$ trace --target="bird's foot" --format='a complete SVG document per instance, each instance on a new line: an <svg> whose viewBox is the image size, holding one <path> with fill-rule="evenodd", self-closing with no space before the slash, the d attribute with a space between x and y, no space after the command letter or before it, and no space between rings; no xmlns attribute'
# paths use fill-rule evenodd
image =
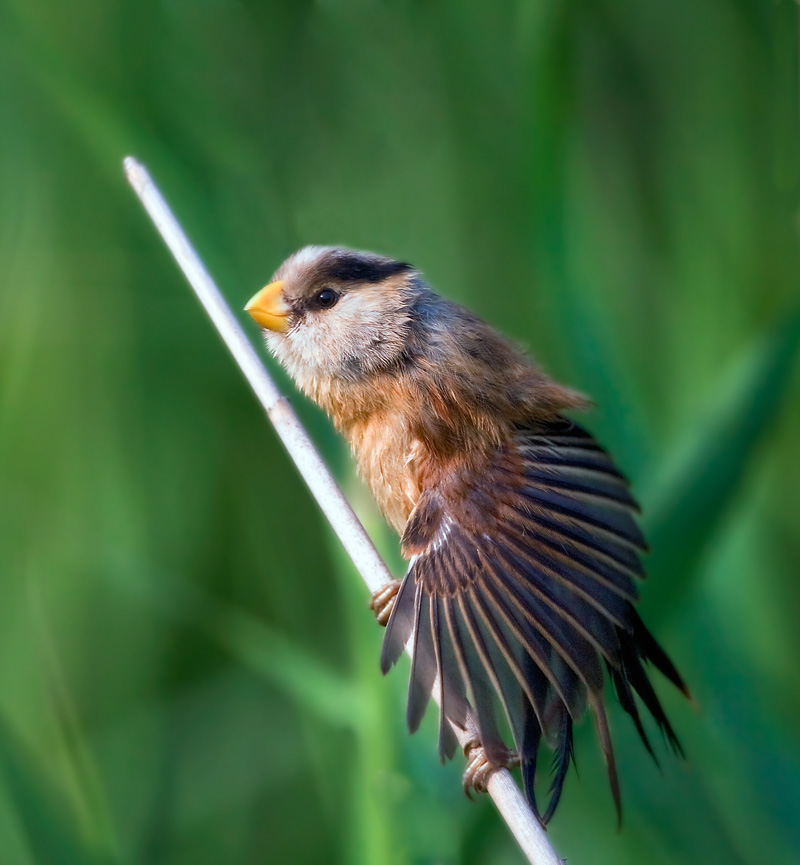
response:
<svg viewBox="0 0 800 865"><path fill-rule="evenodd" d="M464 751L467 762L467 766L463 775L462 782L466 795L471 799L471 790L480 793L486 792L489 778L494 771L502 768L511 769L520 765L519 755L514 751L508 749L500 762L490 762L483 747L479 741L472 739L464 747Z"/></svg>
<svg viewBox="0 0 800 865"><path fill-rule="evenodd" d="M399 580L392 580L372 594L369 606L374 613L379 625L386 626L394 606L396 597L401 584Z"/></svg>

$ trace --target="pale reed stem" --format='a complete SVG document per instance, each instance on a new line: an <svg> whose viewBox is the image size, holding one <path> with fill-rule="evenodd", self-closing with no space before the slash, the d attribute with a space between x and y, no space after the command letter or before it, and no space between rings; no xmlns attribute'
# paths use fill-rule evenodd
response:
<svg viewBox="0 0 800 865"><path fill-rule="evenodd" d="M244 374L305 481L370 591L375 592L392 579L391 574L287 400L279 391L145 168L132 157L126 157L124 167L129 181ZM562 861L553 850L544 831L536 820L508 770L501 769L492 773L488 781L488 791L531 865L561 865ZM452 727L462 747L475 738L474 724L470 730ZM433 697L439 703L438 681L434 686Z"/></svg>

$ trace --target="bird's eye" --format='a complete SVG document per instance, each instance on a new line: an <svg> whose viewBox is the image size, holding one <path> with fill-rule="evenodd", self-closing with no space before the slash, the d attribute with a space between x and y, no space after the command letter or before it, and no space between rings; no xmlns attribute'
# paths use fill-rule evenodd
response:
<svg viewBox="0 0 800 865"><path fill-rule="evenodd" d="M324 288L317 293L314 298L314 305L321 309L328 309L334 306L340 297L337 292L330 288Z"/></svg>

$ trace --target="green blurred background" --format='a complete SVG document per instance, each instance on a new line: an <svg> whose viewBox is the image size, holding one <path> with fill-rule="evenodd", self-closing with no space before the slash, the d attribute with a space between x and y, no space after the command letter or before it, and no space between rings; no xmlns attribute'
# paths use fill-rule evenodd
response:
<svg viewBox="0 0 800 865"><path fill-rule="evenodd" d="M633 479L652 544L643 613L695 691L697 711L658 683L689 757L653 766L617 706L612 713L626 812L619 834L590 724L577 729L579 778L572 774L550 836L570 865L795 863L800 860L800 595L798 341L798 9L790 0L499 0L495 2L147 0L0 0L0 861L4 865L248 865L258 863L521 863L522 857L486 799L470 804L460 790L461 759L443 769L436 761L432 717L413 739L403 729L406 665L385 680L378 674L379 633L357 580L237 370L122 177L121 159L132 152L146 162L237 311L290 251L306 243L341 243L411 260L444 293L462 301L523 343L557 376L596 398L590 425ZM385 530L325 419L298 398L294 402L399 575L396 540Z"/></svg>

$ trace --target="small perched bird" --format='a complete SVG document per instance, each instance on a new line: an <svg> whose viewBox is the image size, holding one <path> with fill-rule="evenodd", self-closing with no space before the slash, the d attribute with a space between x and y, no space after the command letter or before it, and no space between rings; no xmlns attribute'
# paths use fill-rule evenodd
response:
<svg viewBox="0 0 800 865"><path fill-rule="evenodd" d="M447 719L463 728L471 715L477 730L480 760L471 762L465 782L480 789L494 768L520 763L526 799L544 825L555 811L573 754L572 724L589 708L594 716L618 814L620 794L603 694L606 673L650 754L654 754L640 716L639 702L648 710L674 751L681 748L645 670L648 661L688 696L683 679L635 611L645 542L633 516L638 509L625 479L593 437L564 413L588 407L584 396L553 381L518 348L464 308L437 295L411 265L374 254L333 247L309 246L292 255L245 308L263 329L269 349L305 393L327 412L349 443L384 516L401 535L402 554L411 562L403 580L376 594L374 609L387 627L380 661L386 673L414 635L407 714L412 733L420 724L438 674L441 685L439 752L443 760L453 756L457 743ZM555 754L548 808L540 815L534 789L538 753L544 742ZM506 716L514 748L504 742L502 715Z"/></svg>

